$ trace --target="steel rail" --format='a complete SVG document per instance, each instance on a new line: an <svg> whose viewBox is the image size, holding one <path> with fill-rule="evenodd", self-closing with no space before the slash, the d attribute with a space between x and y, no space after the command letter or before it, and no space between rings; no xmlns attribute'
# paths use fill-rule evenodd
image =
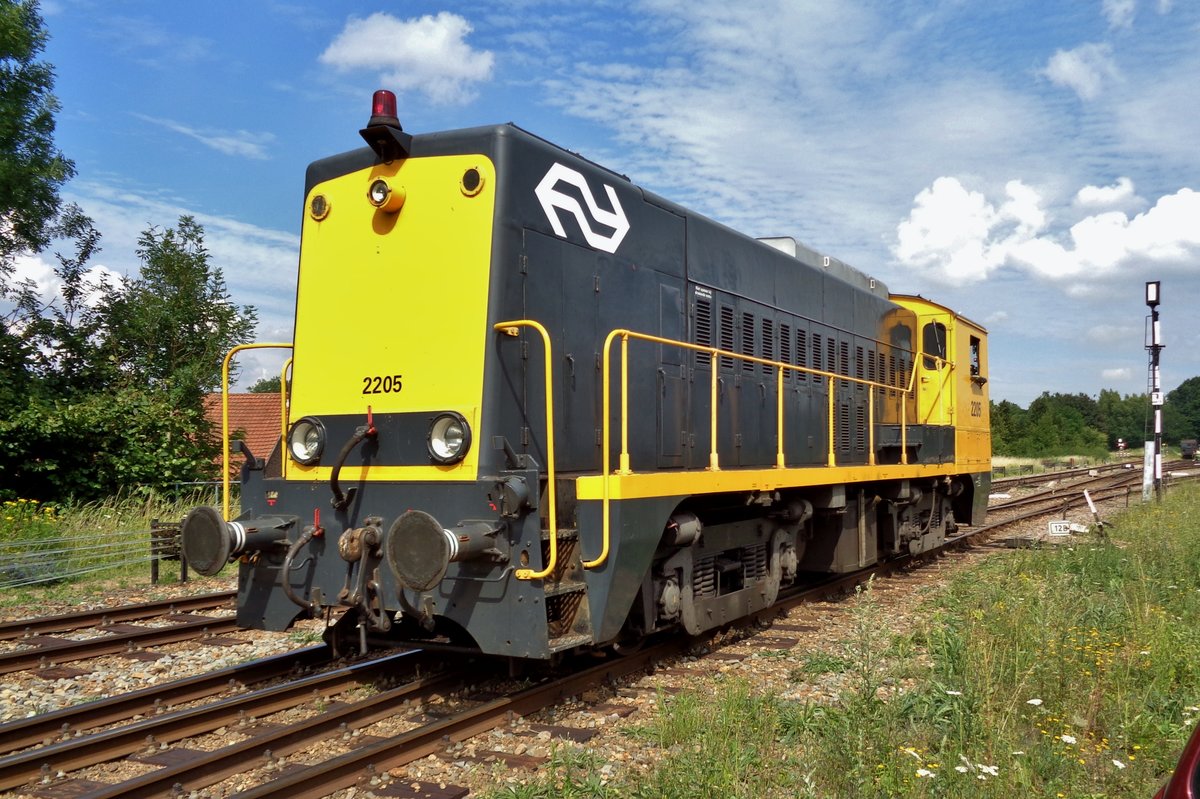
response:
<svg viewBox="0 0 1200 799"><path fill-rule="evenodd" d="M173 613L182 613L221 607L237 596L235 590L208 594L91 610L59 615L0 622L0 641L17 639L42 633L67 631L111 623L145 619Z"/></svg>
<svg viewBox="0 0 1200 799"><path fill-rule="evenodd" d="M239 630L235 617L221 619L203 618L159 628L148 628L143 631L108 634L102 637L84 640L71 640L0 654L0 674L7 674L47 664L59 664L128 651L132 648L150 645L162 645L200 638L209 634L231 632Z"/></svg>
<svg viewBox="0 0 1200 799"><path fill-rule="evenodd" d="M0 725L0 737L5 751L12 752L49 741L64 735L76 735L101 726L127 720L133 716L151 714L172 706L213 696L229 690L277 678L295 670L313 667L330 661L332 656L327 646L321 644L208 673L201 674L151 687L10 722Z"/></svg>
<svg viewBox="0 0 1200 799"><path fill-rule="evenodd" d="M395 715L397 707L406 700L427 698L459 686L467 674L463 672L421 678L369 698L322 713L312 719L292 724L210 752L186 764L165 767L145 775L82 793L76 799L132 799L170 796L181 785L184 792L203 788L245 771L252 763L261 763L265 755L283 756L312 745L344 730L360 728Z"/></svg>
<svg viewBox="0 0 1200 799"><path fill-rule="evenodd" d="M250 716L259 716L293 708L315 699L332 696L395 674L386 671L399 668L399 661L406 661L405 670L410 671L427 662L422 652L408 651L348 666L196 707L163 714L127 725L67 740L6 757L0 759L0 790L16 787L35 779L41 774L77 769L113 760L145 749L148 741L163 744L211 732Z"/></svg>

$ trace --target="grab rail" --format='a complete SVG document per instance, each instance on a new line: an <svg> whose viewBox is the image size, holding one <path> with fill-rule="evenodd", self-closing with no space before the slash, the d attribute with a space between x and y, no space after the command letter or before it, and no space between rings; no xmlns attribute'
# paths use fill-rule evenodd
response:
<svg viewBox="0 0 1200 799"><path fill-rule="evenodd" d="M624 329L615 329L607 336L602 355L602 546L600 554L594 559L583 563L585 569L594 569L606 562L610 551L611 449L611 351L613 340L621 337L621 446L616 474L623 475L632 474L628 442L628 341L632 339L676 347L709 354L711 370L710 399L710 446L708 471L719 471L718 436L718 358L723 357L774 367L777 374L777 447L775 468L786 468L784 448L784 371L803 373L826 378L828 385L827 419L829 438L827 466L836 467L836 380L869 386L868 415L868 465L876 464L874 441L875 389L900 391L901 464L907 464L907 399L914 389L919 353L915 353L908 377L907 386L903 388L885 383L772 360Z"/></svg>
<svg viewBox="0 0 1200 799"><path fill-rule="evenodd" d="M545 410L547 434L546 438L548 495L549 551L546 564L541 571L536 572L530 569L517 569L513 575L518 579L527 580L542 579L553 573L557 565L556 499L554 426L553 409L552 346L548 331L539 323L532 320L514 320L497 323L492 328L497 331L513 337L518 336L520 327L530 327L538 331L543 340L545 349Z"/></svg>
<svg viewBox="0 0 1200 799"><path fill-rule="evenodd" d="M230 490L229 467L230 452L229 443L229 378L230 364L234 355L244 350L266 348L293 349L293 343L253 343L236 345L227 352L222 362L221 388L222 392L222 511L223 519L228 521L230 514ZM281 444L286 446L286 430ZM281 400L281 407L286 408L286 400ZM281 384L281 394L285 389Z"/></svg>

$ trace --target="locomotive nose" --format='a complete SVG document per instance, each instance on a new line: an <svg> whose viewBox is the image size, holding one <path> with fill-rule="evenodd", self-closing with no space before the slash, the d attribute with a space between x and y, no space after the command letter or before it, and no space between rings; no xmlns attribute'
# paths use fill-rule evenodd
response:
<svg viewBox="0 0 1200 799"><path fill-rule="evenodd" d="M286 545L287 541L284 531L294 520L275 517L261 518L227 523L218 510L208 506L201 506L193 509L186 515L181 525L181 548L187 563L193 570L204 576L212 576L218 573L231 558L252 551L260 551L279 544Z"/></svg>

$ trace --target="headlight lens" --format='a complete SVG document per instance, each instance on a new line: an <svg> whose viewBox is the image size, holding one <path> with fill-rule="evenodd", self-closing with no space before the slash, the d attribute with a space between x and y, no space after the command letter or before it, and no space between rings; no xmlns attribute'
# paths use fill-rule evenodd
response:
<svg viewBox="0 0 1200 799"><path fill-rule="evenodd" d="M406 189L402 186L391 187L386 180L381 178L373 180L369 187L367 193L368 200L374 206L387 213L394 213L400 210L406 199Z"/></svg>
<svg viewBox="0 0 1200 799"><path fill-rule="evenodd" d="M305 465L310 465L319 461L325 442L325 430L321 421L313 417L304 417L293 424L288 437L288 446L292 458L299 463Z"/></svg>
<svg viewBox="0 0 1200 799"><path fill-rule="evenodd" d="M470 447L471 435L469 426L465 418L460 413L448 412L437 416L431 425L427 442L430 456L436 463L447 464L456 463L464 458Z"/></svg>

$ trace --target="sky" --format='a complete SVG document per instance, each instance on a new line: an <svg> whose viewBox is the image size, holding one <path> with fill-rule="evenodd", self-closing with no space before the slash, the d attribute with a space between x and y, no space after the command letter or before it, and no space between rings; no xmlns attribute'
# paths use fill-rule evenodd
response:
<svg viewBox="0 0 1200 799"><path fill-rule="evenodd" d="M420 133L509 121L630 177L635 183L753 236L792 236L883 281L894 292L930 296L988 328L992 398L1026 405L1043 391L1097 395L1101 389L1140 394L1147 390L1145 281L1161 280L1162 386L1165 392L1200 372L1200 8L1196 0L768 1L701 0L409 2L244 0L240 2L164 3L159 0L41 0L61 108L55 140L78 170L63 193L92 216L104 238L95 268L126 276L137 271L136 236L190 213L203 225L214 266L221 268L236 303L258 308L258 341L290 341L305 167L313 160L359 147L375 88L394 90L405 131ZM278 372L279 357L258 350L242 356L241 386ZM50 253L22 260L22 273L53 289Z"/></svg>

